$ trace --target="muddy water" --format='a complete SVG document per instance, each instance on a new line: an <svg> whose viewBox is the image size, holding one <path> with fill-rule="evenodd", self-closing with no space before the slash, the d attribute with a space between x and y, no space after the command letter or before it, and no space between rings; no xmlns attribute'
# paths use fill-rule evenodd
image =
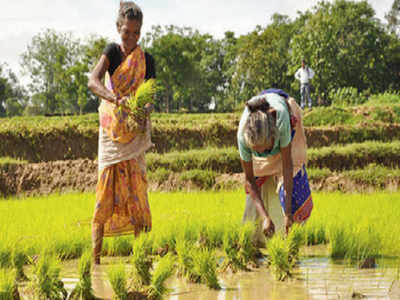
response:
<svg viewBox="0 0 400 300"><path fill-rule="evenodd" d="M177 278L173 278L167 282L172 291L165 299L176 300L191 300L196 299L203 300L243 300L266 299L276 300L331 299L400 299L400 286L398 282L398 270L393 262L387 260L378 262L378 267L373 269L359 269L350 267L340 262L335 262L325 257L307 257L302 259L295 270L293 278L285 282L279 282L275 281L266 267L262 267L253 271L227 275L219 275L222 291L212 291L204 285L192 284ZM105 259L103 265L94 269L92 280L96 296L106 299L112 299L113 292L106 278L106 272L108 265L116 262L111 259ZM63 281L70 292L77 282L76 270L76 262L69 262L65 265Z"/></svg>

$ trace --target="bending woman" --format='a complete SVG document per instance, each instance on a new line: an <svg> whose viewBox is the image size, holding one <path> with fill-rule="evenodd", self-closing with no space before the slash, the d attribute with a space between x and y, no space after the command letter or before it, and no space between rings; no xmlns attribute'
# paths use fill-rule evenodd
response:
<svg viewBox="0 0 400 300"><path fill-rule="evenodd" d="M301 110L294 99L290 98L282 90L265 90L264 92L248 101L240 121L237 137L242 167L245 174L246 204L243 221L257 221L258 223L255 240L259 245L265 245L265 236L270 237L277 231L288 230L294 221L301 221L309 216L312 208L311 196L307 197L302 212L294 217L292 204L293 186L293 177L300 171L305 170L304 165L306 161L306 141L303 128ZM282 187L283 200L284 204L282 209L278 193L279 187ZM295 193L309 194L309 190L301 192L296 189Z"/></svg>
<svg viewBox="0 0 400 300"><path fill-rule="evenodd" d="M149 113L153 110L151 105L146 106L146 118L140 125L142 132L138 133L129 128L127 120L128 115L123 106L127 96L134 92L146 79L155 78L155 71L154 62L151 56L143 51L137 43L140 37L143 15L139 7L132 2L121 2L116 26L121 38L121 44L112 43L106 47L89 80L89 89L102 99L99 109L100 129L99 127L98 179L96 191L96 204L92 224L93 255L95 263L99 265L102 246L103 236L113 236L125 234L138 234L143 231L150 231L152 225L147 193L146 167L143 153L152 146L150 134L150 126ZM106 79L106 87L102 82L105 75Z"/></svg>

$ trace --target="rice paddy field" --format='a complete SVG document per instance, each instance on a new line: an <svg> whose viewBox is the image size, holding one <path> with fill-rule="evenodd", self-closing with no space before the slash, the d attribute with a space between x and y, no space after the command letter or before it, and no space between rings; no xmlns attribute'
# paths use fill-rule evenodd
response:
<svg viewBox="0 0 400 300"><path fill-rule="evenodd" d="M317 107L303 113L308 146L308 170L313 192L314 210L306 224L294 226L287 236L279 233L258 248L253 243L255 224L242 222L245 200L241 179L242 171L236 147L236 132L241 112L222 114L154 114L152 139L156 146L146 157L149 181L156 192L149 193L153 224L151 232L138 237L128 236L105 238L101 266L92 265L90 223L94 208L95 197L98 118L96 114L72 117L21 117L2 120L0 127L0 260L0 300L17 299L135 299L206 300L300 299L400 299L400 158L400 99L398 93L372 96L364 105Z"/></svg>
<svg viewBox="0 0 400 300"><path fill-rule="evenodd" d="M288 299L337 299L347 294L390 299L400 295L397 290L400 264L400 193L347 194L337 193L313 193L314 210L306 225L294 228L288 237L275 236L257 256L251 241L254 224L242 224L241 219L244 208L244 191L234 191L175 193L150 193L150 202L153 218L153 229L150 233L135 240L131 237L106 238L103 252L105 264L93 272L94 292L107 299L116 295L118 299L126 299L115 291L136 278L142 278L145 259L152 258L147 270L149 279L158 276L166 282L167 288L160 293L167 299L258 299L251 293L271 293L271 288L275 289L277 297ZM0 199L0 297L10 285L10 277L21 271L29 277L29 281L22 280L19 286L22 296L31 294L23 294L34 281L40 260L49 261L54 257L59 267L59 273L53 271L71 291L79 280L77 261L90 249L90 220L94 206L95 194L66 194L40 197ZM339 284L343 278L348 278L349 286ZM120 267L112 273L109 266ZM157 299L154 295L147 299ZM374 282L376 289L369 283ZM163 269L156 272L158 266Z"/></svg>

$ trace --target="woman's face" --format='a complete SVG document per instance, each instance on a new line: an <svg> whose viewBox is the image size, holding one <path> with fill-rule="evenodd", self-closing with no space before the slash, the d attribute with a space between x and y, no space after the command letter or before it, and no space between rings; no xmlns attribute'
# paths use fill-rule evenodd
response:
<svg viewBox="0 0 400 300"><path fill-rule="evenodd" d="M130 20L126 18L125 19L119 29L120 37L121 35L121 40L123 44L126 49L130 50L134 49L137 45L141 32L141 22L137 20Z"/></svg>

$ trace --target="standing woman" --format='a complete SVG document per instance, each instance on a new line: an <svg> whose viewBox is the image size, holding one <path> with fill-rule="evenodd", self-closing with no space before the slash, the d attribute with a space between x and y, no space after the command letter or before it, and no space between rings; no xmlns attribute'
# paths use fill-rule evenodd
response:
<svg viewBox="0 0 400 300"><path fill-rule="evenodd" d="M280 90L271 89L265 91L248 101L240 121L237 138L242 167L245 174L246 204L243 221L258 221L255 240L258 245L265 245L265 237L270 237L277 231L288 231L294 221L302 222L311 214L312 202L305 169L306 157L306 140L302 123L302 113L297 103L284 92ZM296 198L292 206L292 196Z"/></svg>
<svg viewBox="0 0 400 300"><path fill-rule="evenodd" d="M96 193L96 204L92 224L93 257L96 264L100 264L100 259L103 237L130 234L136 235L143 231L150 231L152 225L147 193L146 167L143 153L152 146L150 131L151 127L149 115L153 108L150 104L145 107L145 118L140 125L140 132L135 132L129 128L127 120L128 115L123 106L127 96L135 92L144 81L151 78L155 78L155 68L153 59L149 54L144 52L137 43L140 37L143 15L141 9L134 3L121 1L116 25L121 38L121 44L112 43L107 46L92 73L88 85L91 91L102 99L99 109L100 126L99 131L99 148L98 159L99 169ZM102 84L105 76L106 85Z"/></svg>

